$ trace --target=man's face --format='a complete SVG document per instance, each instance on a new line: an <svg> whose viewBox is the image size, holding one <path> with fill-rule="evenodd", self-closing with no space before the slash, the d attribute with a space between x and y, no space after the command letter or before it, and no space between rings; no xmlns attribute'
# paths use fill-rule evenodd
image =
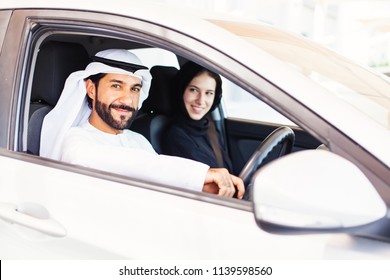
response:
<svg viewBox="0 0 390 280"><path fill-rule="evenodd" d="M97 89L92 82L87 82L87 88L88 94L93 101L93 110L90 119L90 123L97 128L105 132L118 134L122 130L129 127L132 120L136 115L141 87L141 80L136 77L124 74L107 74L100 80Z"/></svg>

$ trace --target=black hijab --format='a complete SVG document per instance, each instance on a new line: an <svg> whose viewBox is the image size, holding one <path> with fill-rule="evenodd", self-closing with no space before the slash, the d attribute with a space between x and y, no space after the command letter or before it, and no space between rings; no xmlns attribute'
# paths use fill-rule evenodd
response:
<svg viewBox="0 0 390 280"><path fill-rule="evenodd" d="M186 153L186 157L202 162L214 167L224 167L231 171L232 167L227 151L224 146L221 136L218 133L214 134L209 133L216 129L209 127L209 113L213 110L220 104L222 93L222 82L221 77L217 74L191 61L189 61L182 66L175 77L174 102L175 125L172 126L176 134L181 134L183 130L186 132L188 139L186 139L192 143L188 143L189 147L196 145L200 151L197 150L187 151L181 154L170 142L168 145L170 154L173 150L173 155L181 156ZM186 89L192 80L196 77L205 73L215 80L216 84L214 95L214 100L208 112L200 120L193 120L189 115L185 106L183 97ZM218 150L215 144L219 145ZM180 143L182 146L186 143ZM219 143L216 143L216 139Z"/></svg>
<svg viewBox="0 0 390 280"><path fill-rule="evenodd" d="M207 115L217 107L220 103L222 95L222 82L221 77L217 74L191 61L188 61L181 67L176 76L175 99L175 112L178 121L186 125L189 130L193 133L198 135L206 133L209 125ZM215 95L213 103L209 111L199 120L193 120L189 115L186 109L184 102L183 97L185 90L194 77L195 77L203 73L206 73L216 81Z"/></svg>

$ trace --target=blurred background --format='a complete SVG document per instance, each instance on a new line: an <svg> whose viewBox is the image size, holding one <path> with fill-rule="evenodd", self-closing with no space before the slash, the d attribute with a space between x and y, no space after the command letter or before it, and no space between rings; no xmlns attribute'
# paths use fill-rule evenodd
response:
<svg viewBox="0 0 390 280"><path fill-rule="evenodd" d="M215 11L233 16L243 17L249 20L262 21L310 38L352 59L357 62L374 68L390 76L390 0L148 0L163 4L184 7L200 13L207 11Z"/></svg>

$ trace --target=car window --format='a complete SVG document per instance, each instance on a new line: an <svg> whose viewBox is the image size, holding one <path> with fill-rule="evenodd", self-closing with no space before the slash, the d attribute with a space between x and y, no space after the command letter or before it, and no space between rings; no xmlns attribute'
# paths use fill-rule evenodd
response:
<svg viewBox="0 0 390 280"><path fill-rule="evenodd" d="M95 35L92 40L89 34L80 34L76 35L69 33L61 33L48 36L38 48L36 62L32 64L34 68L34 74L31 78L31 100L29 112L27 147L22 150L35 155L41 155L40 131L45 115L54 108L63 88L65 81L69 74L64 75L61 79L55 79L59 83L55 85L43 83L44 79L39 79L39 73L46 75L48 57L42 57L44 53L53 55L57 52L43 52L44 47L58 48L64 51L68 50L71 52L56 58L65 62L67 72L73 64L71 72L85 69L85 65L79 65L84 59L100 51L114 47L126 49L136 54L147 67L151 68L157 65L179 67L177 51L183 59L197 61L204 66L212 68L211 64L190 52L182 54L180 50L172 48L171 51L156 47L152 44L126 38L113 39L102 35ZM293 123L273 109L237 85L237 81L223 79L223 108L225 112L224 117L260 121L258 124L240 121L227 123L225 127L220 123L216 123L221 130L225 128L227 148L231 151L237 151L232 160L235 164L234 171L238 176L240 170L258 145L260 140L264 138L278 126L283 125L293 125ZM304 143L299 149L316 147L318 143ZM225 70L221 68L214 70L222 76ZM104 170L115 175L117 170ZM152 143L153 148L157 151L156 146ZM132 131L138 132L133 126ZM97 46L95 42L101 43ZM49 90L44 88L50 86Z"/></svg>
<svg viewBox="0 0 390 280"><path fill-rule="evenodd" d="M258 121L272 123L282 125L295 125L294 123L285 117L268 105L252 95L248 92L226 79L223 77L223 96L222 103L224 111L226 117L231 118L235 118Z"/></svg>

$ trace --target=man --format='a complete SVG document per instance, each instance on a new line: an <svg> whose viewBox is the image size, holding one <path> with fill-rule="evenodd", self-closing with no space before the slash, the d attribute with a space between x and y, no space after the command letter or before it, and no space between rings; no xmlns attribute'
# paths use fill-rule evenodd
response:
<svg viewBox="0 0 390 280"><path fill-rule="evenodd" d="M151 76L148 70L135 55L126 50L113 49L99 52L85 70L72 73L67 80L60 98L56 106L45 118L42 126L40 155L45 157L134 177L143 180L188 189L213 193L223 196L232 197L237 187L237 195L240 199L244 193L244 186L241 179L228 173L226 169L212 168L204 164L183 158L160 155L156 154L150 143L143 136L128 129L138 110L147 96L150 86Z"/></svg>

